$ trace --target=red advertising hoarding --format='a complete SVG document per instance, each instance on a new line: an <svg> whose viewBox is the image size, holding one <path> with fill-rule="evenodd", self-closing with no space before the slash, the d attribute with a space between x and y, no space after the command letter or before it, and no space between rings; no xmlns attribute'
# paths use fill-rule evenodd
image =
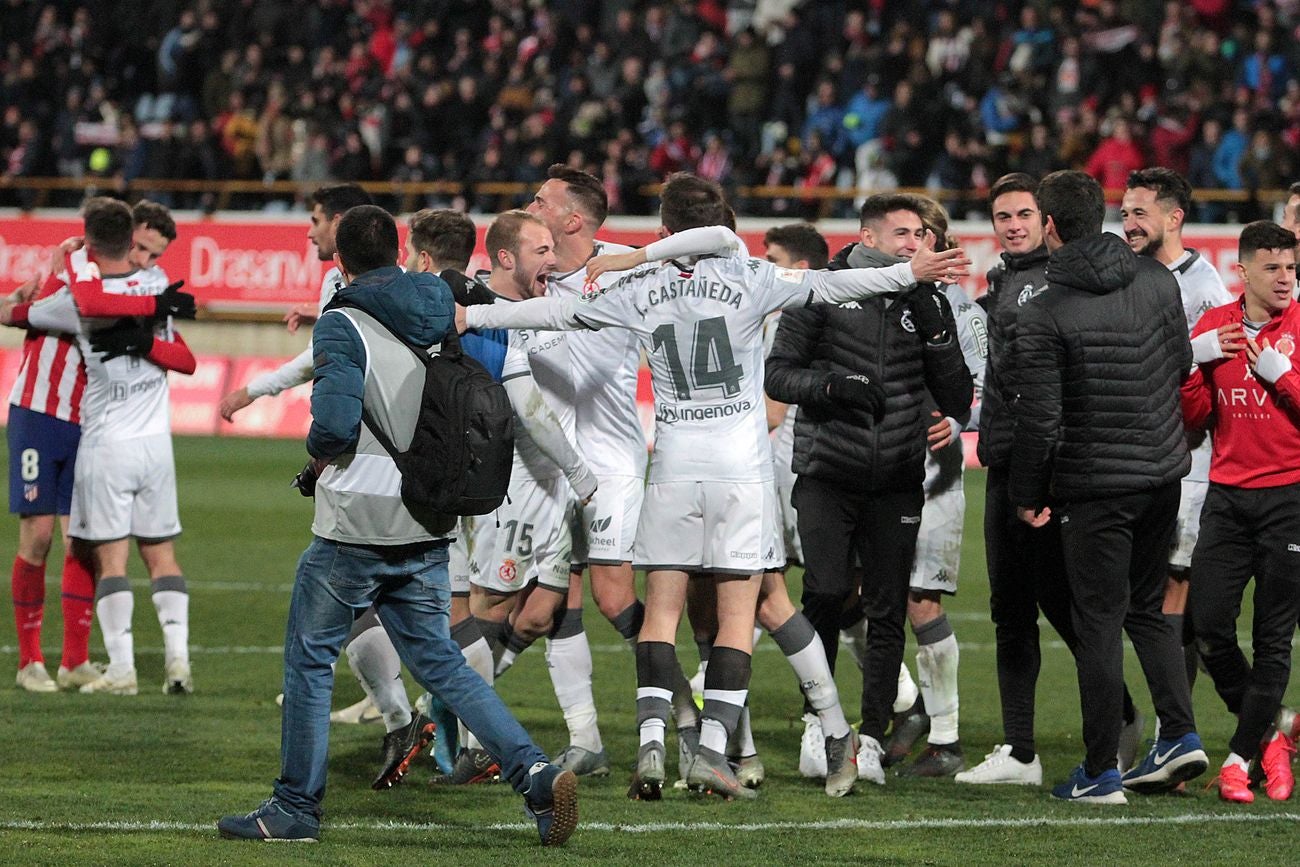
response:
<svg viewBox="0 0 1300 867"><path fill-rule="evenodd" d="M331 266L320 261L307 236L307 215L279 219L251 216L177 216L178 237L159 262L173 279L186 279L186 288L198 297L200 304L215 310L285 310L299 302L316 303L322 276ZM74 216L24 216L12 211L0 212L0 292L47 270L50 249L68 236L80 233L80 221ZM1198 226L1186 228L1185 239L1216 266L1230 288L1239 289L1235 273L1237 226ZM974 297L984 292L984 274L997 260L997 246L988 223L955 222L952 234L961 240L973 259L972 276L963 284ZM639 247L655 239L654 221L647 218L612 218L600 233L602 239ZM819 224L833 252L858 237L854 222L839 220ZM783 221L741 220L740 233L755 255L762 255L765 228ZM482 251L482 235L490 218L478 218L480 246L471 267L486 267L488 261Z"/></svg>

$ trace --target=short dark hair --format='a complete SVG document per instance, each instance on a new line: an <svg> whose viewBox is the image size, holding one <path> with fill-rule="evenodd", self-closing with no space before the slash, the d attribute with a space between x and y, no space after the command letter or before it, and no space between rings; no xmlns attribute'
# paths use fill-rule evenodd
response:
<svg viewBox="0 0 1300 867"><path fill-rule="evenodd" d="M310 195L309 200L312 205L320 205L328 219L341 214L356 206L373 204L372 198L359 185L352 183L325 186L317 189Z"/></svg>
<svg viewBox="0 0 1300 867"><path fill-rule="evenodd" d="M344 270L353 278L379 268L395 266L399 246L397 228L394 218L382 208L372 205L358 205L347 210L341 218L336 235L336 249Z"/></svg>
<svg viewBox="0 0 1300 867"><path fill-rule="evenodd" d="M1048 218L1052 219L1059 239L1066 243L1101 232L1105 211L1104 195L1100 184L1088 174L1075 170L1061 170L1049 174L1040 182L1036 195L1045 226Z"/></svg>
<svg viewBox="0 0 1300 867"><path fill-rule="evenodd" d="M726 202L722 189L718 184L687 172L679 172L668 176L661 191L660 217L664 228L673 233L704 226L728 226L729 212L734 226L734 216Z"/></svg>
<svg viewBox="0 0 1300 867"><path fill-rule="evenodd" d="M1131 172L1126 183L1127 189L1142 188L1154 190L1158 201L1170 202L1190 217L1192 201L1192 190L1190 184L1182 175L1165 167L1150 167Z"/></svg>
<svg viewBox="0 0 1300 867"><path fill-rule="evenodd" d="M996 199L1008 193L1025 192L1035 196L1039 183L1032 175L1024 172L1013 172L1004 175L997 179L991 187L989 193L988 202L991 208Z"/></svg>
<svg viewBox="0 0 1300 867"><path fill-rule="evenodd" d="M1288 197L1300 195L1300 180L1291 184L1288 188Z"/></svg>
<svg viewBox="0 0 1300 867"><path fill-rule="evenodd" d="M608 216L608 195L601 180L587 172L571 168L563 164L557 163L548 167L547 178L558 180L566 184L568 194L599 229Z"/></svg>
<svg viewBox="0 0 1300 867"><path fill-rule="evenodd" d="M1250 260L1258 250L1295 250L1298 241L1292 232L1271 221L1262 220L1248 223L1241 231L1238 248L1238 261Z"/></svg>
<svg viewBox="0 0 1300 867"><path fill-rule="evenodd" d="M448 209L423 209L414 214L409 221L409 239L413 248L428 253L440 267L466 271L476 243L477 233L473 221L464 213Z"/></svg>
<svg viewBox="0 0 1300 867"><path fill-rule="evenodd" d="M860 209L860 226L864 228L870 223L883 219L887 214L901 210L911 212L921 216L913 198L903 194L878 194L867 197Z"/></svg>
<svg viewBox="0 0 1300 867"><path fill-rule="evenodd" d="M137 226L142 225L156 231L169 242L173 241L177 238L176 224L168 208L158 203L146 199L142 199L134 205L132 210L134 221Z"/></svg>
<svg viewBox="0 0 1300 867"><path fill-rule="evenodd" d="M504 249L515 255L519 253L521 228L526 223L533 223L545 227L545 224L538 216L521 209L507 210L499 215L489 227L485 236L485 245L492 269L496 269L499 264L497 257L498 251Z"/></svg>
<svg viewBox="0 0 1300 867"><path fill-rule="evenodd" d="M83 215L86 245L108 259L122 259L130 252L135 225L135 220L130 207L120 200L102 196L89 198L83 209Z"/></svg>
<svg viewBox="0 0 1300 867"><path fill-rule="evenodd" d="M785 249L796 260L806 260L809 264L809 268L814 270L826 268L829 258L829 251L827 241L810 223L795 223L770 228L764 235L764 245L778 245Z"/></svg>

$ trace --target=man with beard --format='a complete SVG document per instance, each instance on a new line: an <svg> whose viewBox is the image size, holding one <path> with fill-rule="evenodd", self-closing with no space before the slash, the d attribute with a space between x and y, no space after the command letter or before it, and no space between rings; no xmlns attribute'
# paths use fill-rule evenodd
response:
<svg viewBox="0 0 1300 867"><path fill-rule="evenodd" d="M1149 167L1130 174L1121 207L1124 235L1132 250L1142 256L1152 257L1169 269L1177 280L1189 336L1203 312L1234 300L1213 265L1195 250L1183 247L1182 230L1186 215L1191 213L1191 187L1185 179L1166 167ZM1183 643L1189 685L1195 680L1196 650L1186 613L1190 564L1199 531L1200 515L1207 491L1211 445L1207 434L1191 439L1192 469L1183 480L1176 531L1170 551L1163 614Z"/></svg>

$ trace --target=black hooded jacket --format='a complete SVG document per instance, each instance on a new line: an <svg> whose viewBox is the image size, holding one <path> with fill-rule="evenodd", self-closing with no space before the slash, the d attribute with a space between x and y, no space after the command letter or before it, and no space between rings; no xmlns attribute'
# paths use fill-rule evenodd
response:
<svg viewBox="0 0 1300 867"><path fill-rule="evenodd" d="M1177 282L1167 268L1152 258L1139 257L1116 235L1099 233L1068 243L1052 254L1047 269L1049 289L1020 311L1013 350L1014 434L1011 461L1011 498L1015 505L1035 509L1054 501L1082 501L1142 492L1175 482L1190 470L1179 391L1191 368L1192 358Z"/></svg>
<svg viewBox="0 0 1300 867"><path fill-rule="evenodd" d="M1007 402L1014 399L1014 393L1008 391L1007 379L1020 310L1047 289L1047 264L1049 255L1045 245L1022 255L1002 254L1002 262L987 273L988 291L981 299L986 309L989 347L979 421L978 457L984 466L1005 467L1010 462L1013 425Z"/></svg>
<svg viewBox="0 0 1300 867"><path fill-rule="evenodd" d="M941 304L947 325L947 339L935 345L917 335L910 315L911 294L880 296L843 304L819 304L783 312L766 365L765 389L773 399L798 406L792 470L855 492L919 489L923 482L927 427L934 421L924 411L927 387L944 414L963 422L968 419L974 390L956 334L956 325L945 298ZM826 394L827 378L835 374L864 374L883 387L887 397L883 419L877 423L864 411L838 406ZM830 269L847 267L882 267L902 261L857 244L847 256L838 256Z"/></svg>

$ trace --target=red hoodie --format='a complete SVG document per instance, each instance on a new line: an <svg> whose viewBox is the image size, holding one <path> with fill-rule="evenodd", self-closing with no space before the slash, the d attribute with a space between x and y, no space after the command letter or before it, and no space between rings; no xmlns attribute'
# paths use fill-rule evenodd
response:
<svg viewBox="0 0 1300 867"><path fill-rule="evenodd" d="M1244 488L1265 488L1300 483L1300 371L1294 366L1273 385L1259 380L1248 368L1244 350L1232 358L1200 364L1181 388L1185 424L1194 431L1210 426L1213 435L1210 482ZM1292 360L1292 365L1300 365L1300 304L1292 302L1282 314L1270 320L1254 339L1262 347L1264 340ZM1192 330L1194 336L1243 320L1243 302L1238 300L1205 312Z"/></svg>

